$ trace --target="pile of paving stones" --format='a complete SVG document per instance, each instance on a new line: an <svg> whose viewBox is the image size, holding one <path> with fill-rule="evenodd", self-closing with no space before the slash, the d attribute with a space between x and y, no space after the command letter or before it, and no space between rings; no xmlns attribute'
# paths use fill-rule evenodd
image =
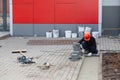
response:
<svg viewBox="0 0 120 80"><path fill-rule="evenodd" d="M47 39L49 40L46 39L44 40L30 40L26 43L29 45L68 45L73 43L74 42L78 42L79 40L80 39L68 40L63 40L65 39L61 40L51 40Z"/></svg>
<svg viewBox="0 0 120 80"><path fill-rule="evenodd" d="M103 53L102 58L102 80L120 80L120 53L113 52L115 53Z"/></svg>

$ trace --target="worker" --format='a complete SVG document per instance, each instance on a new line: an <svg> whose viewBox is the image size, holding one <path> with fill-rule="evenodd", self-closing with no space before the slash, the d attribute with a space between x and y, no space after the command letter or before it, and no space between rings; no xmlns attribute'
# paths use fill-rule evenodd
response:
<svg viewBox="0 0 120 80"><path fill-rule="evenodd" d="M85 32L82 39L80 40L79 41L80 45L81 43L82 51L83 53L87 52L88 54L88 56L97 55L98 55L98 49L97 51L96 41L94 37L92 36L91 36L90 32Z"/></svg>

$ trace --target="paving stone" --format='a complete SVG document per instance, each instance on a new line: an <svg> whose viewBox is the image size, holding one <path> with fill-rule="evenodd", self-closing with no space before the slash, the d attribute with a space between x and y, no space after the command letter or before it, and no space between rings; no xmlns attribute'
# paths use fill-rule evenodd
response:
<svg viewBox="0 0 120 80"><path fill-rule="evenodd" d="M68 45L63 44L61 45L29 45L26 43L30 40L43 40L46 38L42 38L36 37L37 38L31 37L26 37L28 38L22 37L11 37L9 38L4 40L0 40L0 45L1 43L2 47L0 47L0 80L36 80L56 80L57 76L60 80L60 78L63 80L67 79L68 80L75 80L77 76L81 65L81 61L72 62L68 59L70 54L72 51L72 44L68 43L70 44L65 43ZM120 50L120 39L116 38L110 38L102 37L104 38L100 38L96 39L97 43L98 43L97 45L99 50ZM38 63L34 64L28 65L23 65L17 62L17 57L22 56L19 54L12 54L11 51L16 49L26 49L27 51L27 53L24 53L25 55L29 57L34 57L33 62L34 60ZM54 66L49 69L51 70L45 71L41 71L37 66L41 65L46 62L48 62L54 65ZM64 40L62 39L56 39L59 40ZM63 76L63 78L61 74L65 75ZM55 39L54 39L52 40L57 40ZM75 38L74 40L76 41ZM67 77L64 76L66 75ZM72 40L71 38L70 40ZM59 65L56 65L57 64ZM63 66L60 66L61 65ZM71 66L68 66L69 65ZM67 74L68 73L70 74Z"/></svg>
<svg viewBox="0 0 120 80"><path fill-rule="evenodd" d="M41 38L32 38L14 37L10 37L10 38L3 40L0 41L0 42L3 45L0 50L0 80L53 80L60 79L65 80L66 78L71 79L73 77L75 77L71 80L75 80L76 78L76 76L69 76L71 75L79 73L80 66L82 62L81 61L81 60L73 62L69 60L69 56L72 50L72 44L62 45L27 45L27 42L32 39L43 39ZM24 53L27 57L31 57L35 58L32 60L37 62L38 63L29 65L25 64L21 64L17 62L17 57L22 56L19 54L12 54L12 50L17 50L15 49L23 50L21 49L26 49L27 51L28 52ZM37 66L41 65L46 62L48 62L52 64L53 66L48 70L42 71L44 70L39 69ZM65 76L62 76L63 75Z"/></svg>

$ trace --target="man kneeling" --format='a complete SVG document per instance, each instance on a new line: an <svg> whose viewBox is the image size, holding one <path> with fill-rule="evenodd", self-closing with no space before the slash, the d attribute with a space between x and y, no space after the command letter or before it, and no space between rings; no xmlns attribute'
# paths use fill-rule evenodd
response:
<svg viewBox="0 0 120 80"><path fill-rule="evenodd" d="M97 51L96 41L94 37L92 36L91 35L89 32L85 32L83 37L80 41L79 39L79 43L83 46L82 47L86 53L86 50L88 54L89 52L88 56L96 55L94 56L98 55L98 49Z"/></svg>

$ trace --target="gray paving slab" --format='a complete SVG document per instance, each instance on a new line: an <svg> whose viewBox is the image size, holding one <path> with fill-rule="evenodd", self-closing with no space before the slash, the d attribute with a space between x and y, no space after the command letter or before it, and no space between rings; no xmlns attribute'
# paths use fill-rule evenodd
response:
<svg viewBox="0 0 120 80"><path fill-rule="evenodd" d="M84 61L80 72L77 80L103 80L101 79L99 74L101 73L101 70L98 69L101 69L100 60L101 62L100 57L86 57ZM112 37L113 38L109 37L111 38L105 37L100 38L96 39L97 45L99 52L100 53L102 53L102 51L120 51L120 38L116 38Z"/></svg>
<svg viewBox="0 0 120 80"><path fill-rule="evenodd" d="M98 80L98 76L99 78L98 73L98 68L99 64L98 59L100 58L96 57L86 57L82 66L81 70L79 74L79 76L77 80Z"/></svg>
<svg viewBox="0 0 120 80"><path fill-rule="evenodd" d="M112 38L105 37L97 39L98 45L98 49L101 50L120 50L120 39L118 38L113 38L115 37Z"/></svg>

